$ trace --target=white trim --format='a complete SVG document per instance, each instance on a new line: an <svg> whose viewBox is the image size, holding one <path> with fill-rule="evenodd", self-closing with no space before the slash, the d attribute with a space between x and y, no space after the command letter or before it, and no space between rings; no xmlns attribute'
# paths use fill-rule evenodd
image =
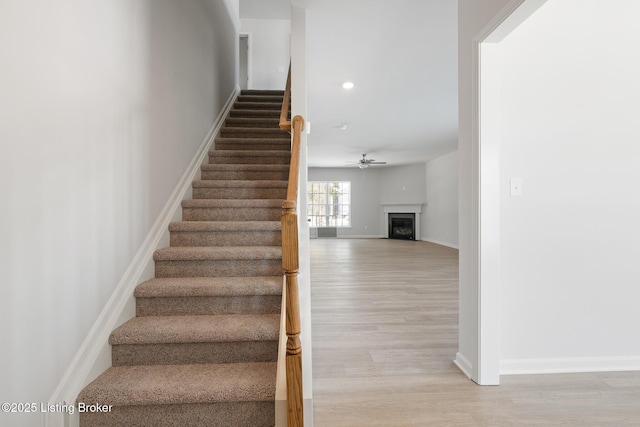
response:
<svg viewBox="0 0 640 427"><path fill-rule="evenodd" d="M454 363L468 378L472 379L472 366L471 362L467 359L459 352L456 353L456 358L454 359Z"/></svg>
<svg viewBox="0 0 640 427"><path fill-rule="evenodd" d="M459 246L454 244L433 239L423 238L422 237L421 241L424 241L448 247L454 249L458 249L459 251Z"/></svg>
<svg viewBox="0 0 640 427"><path fill-rule="evenodd" d="M381 235L341 235L339 234L337 238L340 239L381 239L385 237Z"/></svg>
<svg viewBox="0 0 640 427"><path fill-rule="evenodd" d="M287 427L287 410L288 412L287 401L286 360L286 345L288 338L286 334L286 278L283 274L282 288L281 307L285 308L281 310L279 341L279 345L277 361L276 386L275 397L275 427Z"/></svg>
<svg viewBox="0 0 640 427"><path fill-rule="evenodd" d="M73 404L83 387L94 379L102 371L110 366L110 346L108 342L109 335L117 326L135 315L133 291L139 283L152 277L154 269L153 254L155 250L168 244L168 224L180 214L181 201L189 197L192 182L200 172L200 165L205 162L209 150L239 92L237 87L230 96L174 190L127 269L79 349L48 402ZM44 426L51 427L69 425L57 414L48 412L45 416ZM104 355L108 355L108 362Z"/></svg>
<svg viewBox="0 0 640 427"><path fill-rule="evenodd" d="M422 203L381 203L383 214L382 220L384 229L383 228L385 238L389 238L389 213L411 213L415 214L415 219L414 223L415 229L415 233L414 240L421 240L421 220L422 206L426 205L426 201Z"/></svg>
<svg viewBox="0 0 640 427"><path fill-rule="evenodd" d="M476 320L477 344L476 363L472 363L472 379L481 385L499 385L500 367L500 326L499 322L500 304L500 244L496 232L500 231L499 220L499 205L495 204L499 190L497 186L499 182L499 160L496 156L496 147L499 148L498 136L490 123L484 121L486 102L482 98L482 92L487 93L489 85L482 81L482 71L481 44L500 41L524 21L545 2L540 0L512 0L473 38L472 125L472 212L470 257L473 261L471 280L476 290L473 297L476 301L477 312L473 314Z"/></svg>
<svg viewBox="0 0 640 427"><path fill-rule="evenodd" d="M640 371L640 357L601 357L597 358L563 358L541 359L512 359L500 361L500 375L540 374L574 373L595 372Z"/></svg>

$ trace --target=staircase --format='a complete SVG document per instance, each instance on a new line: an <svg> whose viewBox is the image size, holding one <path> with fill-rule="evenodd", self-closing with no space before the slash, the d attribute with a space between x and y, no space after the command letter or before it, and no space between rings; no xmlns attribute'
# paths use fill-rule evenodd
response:
<svg viewBox="0 0 640 427"><path fill-rule="evenodd" d="M109 341L112 346L112 366L82 391L77 400L79 404L112 406L109 412L80 412L80 427L113 426L273 426L275 422L275 387L283 275L282 264L280 215L286 192L290 155L290 135L278 128L283 91L243 91L232 108L209 156L209 164L202 166L201 179L193 182L193 199L182 201L183 221L170 224L170 247L154 252L155 278L141 284L135 290L137 316L112 332Z"/></svg>

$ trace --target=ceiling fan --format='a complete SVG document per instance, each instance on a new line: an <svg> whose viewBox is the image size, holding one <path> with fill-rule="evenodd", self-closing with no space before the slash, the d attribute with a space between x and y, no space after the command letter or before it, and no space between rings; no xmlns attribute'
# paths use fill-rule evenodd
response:
<svg viewBox="0 0 640 427"><path fill-rule="evenodd" d="M360 169L365 169L369 167L371 165L383 165L388 163L386 162L375 161L375 159L367 159L366 156L368 154L364 153L366 154L362 154L362 159L361 159L357 162L353 162L351 163L357 164Z"/></svg>

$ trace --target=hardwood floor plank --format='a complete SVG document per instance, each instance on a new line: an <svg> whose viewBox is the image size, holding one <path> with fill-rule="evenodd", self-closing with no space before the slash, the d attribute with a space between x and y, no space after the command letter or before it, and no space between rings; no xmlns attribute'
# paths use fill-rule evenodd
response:
<svg viewBox="0 0 640 427"><path fill-rule="evenodd" d="M314 425L318 427L407 426L640 426L640 372L547 375L503 376L499 387L480 387L468 379L453 363L458 344L458 251L431 243L380 239L313 239L311 243L312 266L311 281L314 387Z"/></svg>

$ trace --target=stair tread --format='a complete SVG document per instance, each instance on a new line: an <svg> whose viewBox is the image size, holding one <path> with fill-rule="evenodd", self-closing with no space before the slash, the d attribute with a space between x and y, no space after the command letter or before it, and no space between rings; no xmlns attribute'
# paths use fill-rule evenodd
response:
<svg viewBox="0 0 640 427"><path fill-rule="evenodd" d="M259 140L261 138L249 137L219 137L215 139L216 143L256 143L256 140ZM289 138L269 138L264 142L271 144L276 143L291 144L291 139Z"/></svg>
<svg viewBox="0 0 640 427"><path fill-rule="evenodd" d="M240 109L232 108L230 112L230 117L276 117L279 119L281 111L275 110L265 110L244 108Z"/></svg>
<svg viewBox="0 0 640 427"><path fill-rule="evenodd" d="M281 165L259 164L206 164L201 166L201 171L254 171L258 172L263 171L274 172L289 171L289 165Z"/></svg>
<svg viewBox="0 0 640 427"><path fill-rule="evenodd" d="M285 200L286 199L191 199L182 201L182 207L185 208L281 208Z"/></svg>
<svg viewBox="0 0 640 427"><path fill-rule="evenodd" d="M275 397L276 362L253 362L245 363L175 365L144 365L111 367L83 390L78 397L78 402L96 403L118 406L203 403L245 401L272 401Z"/></svg>
<svg viewBox="0 0 640 427"><path fill-rule="evenodd" d="M281 231L281 221L177 221L169 224L169 231L178 232L196 232L219 231L244 231L248 232L255 231Z"/></svg>
<svg viewBox="0 0 640 427"><path fill-rule="evenodd" d="M259 277L201 277L169 278L155 278L144 282L137 286L134 293L135 298L201 297L259 296L264 295L281 295L282 289L282 277L276 276L269 276Z"/></svg>
<svg viewBox="0 0 640 427"><path fill-rule="evenodd" d="M225 315L196 315L174 316L144 316L131 319L112 332L108 342L112 345L137 344L201 343L208 342L268 341L278 340L280 325L280 314L227 314Z"/></svg>
<svg viewBox="0 0 640 427"><path fill-rule="evenodd" d="M257 109L264 109L281 110L282 106L281 102L267 102L269 101L264 102L242 101L238 101L234 104L234 108L245 107L250 106Z"/></svg>
<svg viewBox="0 0 640 427"><path fill-rule="evenodd" d="M244 188L248 187L257 188L287 188L289 182L285 180L194 180L192 184L192 188L211 188L215 187L230 188Z"/></svg>
<svg viewBox="0 0 640 427"><path fill-rule="evenodd" d="M225 121L225 125L234 124L266 124L265 128L268 128L274 126L279 129L279 117L228 117Z"/></svg>
<svg viewBox="0 0 640 427"><path fill-rule="evenodd" d="M267 157L281 156L283 157L292 155L289 150L219 150L215 149L208 152L210 156L244 156Z"/></svg>
<svg viewBox="0 0 640 427"><path fill-rule="evenodd" d="M221 247L202 246L198 247L167 247L155 251L153 257L154 261L193 261L216 260L253 260L258 259L263 260L267 259L271 260L280 259L282 255L282 250L281 246L232 246Z"/></svg>

